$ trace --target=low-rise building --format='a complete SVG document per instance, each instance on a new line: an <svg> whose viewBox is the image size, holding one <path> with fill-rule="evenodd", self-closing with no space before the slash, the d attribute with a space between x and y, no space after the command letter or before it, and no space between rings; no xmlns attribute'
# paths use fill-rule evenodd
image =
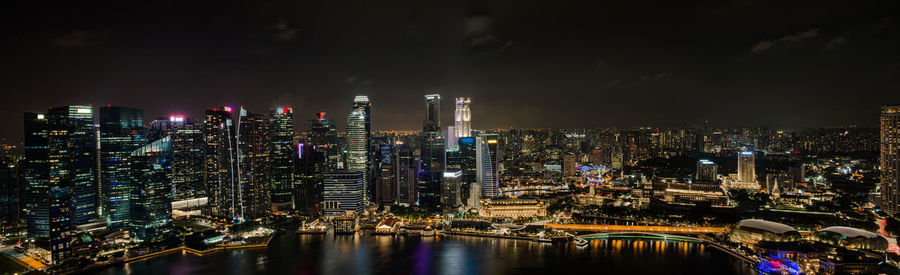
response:
<svg viewBox="0 0 900 275"><path fill-rule="evenodd" d="M489 218L513 218L534 217L547 216L547 206L545 202L539 200L529 199L505 199L503 200L483 200L479 213L482 217Z"/></svg>

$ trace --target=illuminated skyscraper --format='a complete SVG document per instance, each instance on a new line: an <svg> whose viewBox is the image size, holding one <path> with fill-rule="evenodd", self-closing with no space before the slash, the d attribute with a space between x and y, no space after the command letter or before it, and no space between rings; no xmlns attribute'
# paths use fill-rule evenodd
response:
<svg viewBox="0 0 900 275"><path fill-rule="evenodd" d="M461 205L460 193L459 195L460 189L462 176L462 172L458 170L448 170L443 173L443 178L441 182L441 203L444 207L455 208Z"/></svg>
<svg viewBox="0 0 900 275"><path fill-rule="evenodd" d="M434 206L440 203L440 199L441 179L443 174L445 163L445 143L440 126L440 95L436 94L425 95L425 118L423 122L423 127L421 147L421 165L423 173L421 181L424 183L418 186L419 204L429 206Z"/></svg>
<svg viewBox="0 0 900 275"><path fill-rule="evenodd" d="M900 212L900 106L884 106L881 108L880 129L880 152L881 174L881 206L883 210L890 214L894 214Z"/></svg>
<svg viewBox="0 0 900 275"><path fill-rule="evenodd" d="M62 199L71 197L71 224L76 225L86 224L98 218L96 196L97 188L94 176L96 166L96 138L93 123L93 106L70 105L68 106L51 108L48 112L50 168L51 191L55 181L64 186L72 189L65 194L59 193L57 198ZM54 227L51 220L51 229Z"/></svg>
<svg viewBox="0 0 900 275"><path fill-rule="evenodd" d="M403 145L398 146L394 155L395 159L397 173L396 179L397 183L397 197L396 201L400 204L411 205L417 203L417 180L418 162L417 157L409 146Z"/></svg>
<svg viewBox="0 0 900 275"><path fill-rule="evenodd" d="M439 94L430 94L425 96L425 118L423 122L423 130L427 132L440 132L440 102L441 98Z"/></svg>
<svg viewBox="0 0 900 275"><path fill-rule="evenodd" d="M695 179L698 182L715 182L717 175L717 166L713 161L702 159L697 162L697 165Z"/></svg>
<svg viewBox="0 0 900 275"><path fill-rule="evenodd" d="M455 120L455 125L454 129L456 138L469 137L471 136L471 112L470 107L471 99L467 97L456 97Z"/></svg>
<svg viewBox="0 0 900 275"><path fill-rule="evenodd" d="M269 181L271 133L266 115L251 113L241 106L240 113L240 119L238 123L238 162L237 172L239 176L239 186L236 191L238 200L236 212L238 221L250 220L262 217L268 213L270 208Z"/></svg>
<svg viewBox="0 0 900 275"><path fill-rule="evenodd" d="M211 196L204 181L204 136L203 125L192 121L182 115L173 115L151 121L146 140L158 140L167 136L172 136L172 144L171 161L174 185L172 190L175 200L185 200Z"/></svg>
<svg viewBox="0 0 900 275"><path fill-rule="evenodd" d="M50 260L53 264L63 262L71 253L70 242L73 232L74 226L91 222L97 218L97 188L95 175L97 162L96 155L96 138L93 120L93 110L92 106L73 105L52 108L45 114L25 113L25 150L26 210L29 238L45 240L49 242Z"/></svg>
<svg viewBox="0 0 900 275"><path fill-rule="evenodd" d="M289 209L294 207L292 204L292 189L294 181L294 162L295 156L293 142L293 111L291 107L283 108L279 107L271 111L269 115L269 127L271 132L270 143L270 158L271 162L269 174L271 201L278 209Z"/></svg>
<svg viewBox="0 0 900 275"><path fill-rule="evenodd" d="M395 154L394 150L395 148L393 144L389 143L380 146L380 152L378 160L379 168L378 178L376 180L376 202L383 204L391 204L395 202L397 195L397 169Z"/></svg>
<svg viewBox="0 0 900 275"><path fill-rule="evenodd" d="M23 196L25 201L24 208L28 238L46 239L50 237L50 198L49 194L50 190L49 181L48 120L44 114L30 113L24 113L24 163L23 168L24 192Z"/></svg>
<svg viewBox="0 0 900 275"><path fill-rule="evenodd" d="M738 180L743 183L746 184L756 183L755 164L754 153L751 151L742 151L738 153Z"/></svg>
<svg viewBox="0 0 900 275"><path fill-rule="evenodd" d="M210 193L214 207L215 215L232 219L237 218L239 213L239 198L235 192L237 183L236 158L237 145L232 117L232 108L226 107L222 109L207 110L204 125L205 182Z"/></svg>
<svg viewBox="0 0 900 275"><path fill-rule="evenodd" d="M19 163L23 163L10 156L0 155L0 227L2 227L4 232L11 228L20 224L21 204L20 194L22 193L20 183Z"/></svg>
<svg viewBox="0 0 900 275"><path fill-rule="evenodd" d="M102 217L106 220L109 227L114 228L127 226L129 222L132 190L134 186L129 171L131 167L129 163L132 152L146 144L145 131L143 124L143 110L121 107L105 106L100 108L99 113L100 132L101 176L100 201Z"/></svg>
<svg viewBox="0 0 900 275"><path fill-rule="evenodd" d="M482 134L476 137L477 173L477 181L481 188L482 198L492 198L499 196L499 179L497 153L499 152L498 147L498 136L495 134Z"/></svg>
<svg viewBox="0 0 900 275"><path fill-rule="evenodd" d="M130 169L129 173L133 178L133 185L131 197L130 215L129 219L137 238L143 240L157 240L167 232L171 230L172 219L171 208L172 198L171 193L174 176L172 172L171 157L173 150L172 136L166 136L158 140L153 141L131 152L129 157Z"/></svg>
<svg viewBox="0 0 900 275"><path fill-rule="evenodd" d="M459 139L459 168L462 172L462 182L467 183L472 183L477 182L477 167L476 162L477 158L476 141L474 137L464 137Z"/></svg>
<svg viewBox="0 0 900 275"><path fill-rule="evenodd" d="M338 142L337 131L334 124L330 120L325 118L326 113L322 112L316 114L316 118L308 121L309 130L305 145L319 152L320 160L324 162L327 170L335 170L339 168L337 166L340 159L340 154L338 146Z"/></svg>
<svg viewBox="0 0 900 275"><path fill-rule="evenodd" d="M371 163L371 157L368 151L371 136L370 117L371 104L366 96L358 96L354 99L353 108L346 120L347 156L347 163L346 170L352 172L357 172L362 174L365 198L369 199L369 178Z"/></svg>

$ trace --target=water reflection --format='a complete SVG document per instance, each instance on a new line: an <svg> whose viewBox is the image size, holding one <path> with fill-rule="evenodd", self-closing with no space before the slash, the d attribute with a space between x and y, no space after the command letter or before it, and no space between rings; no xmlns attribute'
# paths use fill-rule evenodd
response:
<svg viewBox="0 0 900 275"><path fill-rule="evenodd" d="M189 254L173 254L146 261L117 266L104 270L99 274L133 274L137 275L178 274L434 274L566 274L570 273L591 274L666 274L671 272L698 274L752 274L752 270L726 254L715 249L705 249L704 244L647 239L592 239L588 247L581 248L568 244L545 244L526 241L472 237L455 237L409 238L397 236L338 236L282 234L277 236L268 249L232 251L204 256Z"/></svg>

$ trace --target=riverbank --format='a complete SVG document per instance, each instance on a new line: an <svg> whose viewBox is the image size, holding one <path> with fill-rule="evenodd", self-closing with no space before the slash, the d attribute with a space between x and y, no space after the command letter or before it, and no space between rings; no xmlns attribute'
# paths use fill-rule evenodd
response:
<svg viewBox="0 0 900 275"><path fill-rule="evenodd" d="M103 269L122 264L136 263L154 258L168 255L179 252L184 253L190 253L199 256L203 256L215 253L235 250L261 248L266 248L272 240L277 234L270 235L264 243L257 244L235 245L219 245L213 248L203 250L199 250L185 246L181 246L169 249L128 258L108 262L89 266L87 268L77 271L77 273L89 273L92 271Z"/></svg>
<svg viewBox="0 0 900 275"><path fill-rule="evenodd" d="M544 239L533 237L513 236L492 234L472 232L450 231L440 231L440 235L453 235L464 236L483 237L494 238L509 239L524 240L536 242L547 243L553 242L549 239Z"/></svg>

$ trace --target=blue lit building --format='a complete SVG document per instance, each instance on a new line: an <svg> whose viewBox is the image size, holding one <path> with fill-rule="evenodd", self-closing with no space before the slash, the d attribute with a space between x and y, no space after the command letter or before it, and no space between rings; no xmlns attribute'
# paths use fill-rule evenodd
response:
<svg viewBox="0 0 900 275"><path fill-rule="evenodd" d="M142 110L129 108L107 106L99 109L100 136L100 165L101 181L100 196L101 216L106 220L109 227L116 228L125 226L129 223L128 219L130 215L130 198L133 186L131 180L129 160L131 153L146 143Z"/></svg>
<svg viewBox="0 0 900 275"><path fill-rule="evenodd" d="M23 162L24 208L28 237L45 239L50 237L49 218L50 214L49 179L48 121L45 114L31 113L24 113L24 158Z"/></svg>
<svg viewBox="0 0 900 275"><path fill-rule="evenodd" d="M364 196L364 181L362 173L356 172L337 172L333 173L326 173L324 176L324 214L330 216L335 216L340 215L348 211L362 213L365 205Z"/></svg>
<svg viewBox="0 0 900 275"><path fill-rule="evenodd" d="M131 195L130 222L136 237L143 240L151 240L158 239L171 229L172 220L171 212L173 176L171 163L172 145L172 136L167 136L139 148L130 153L130 174L133 179L133 186Z"/></svg>

